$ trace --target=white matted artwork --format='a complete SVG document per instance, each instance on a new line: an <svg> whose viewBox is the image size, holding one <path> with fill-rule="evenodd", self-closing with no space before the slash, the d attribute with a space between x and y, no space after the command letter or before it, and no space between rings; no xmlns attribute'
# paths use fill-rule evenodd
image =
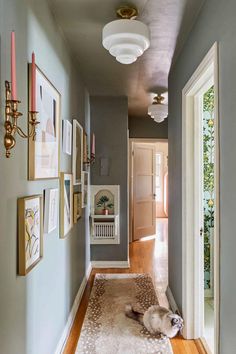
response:
<svg viewBox="0 0 236 354"><path fill-rule="evenodd" d="M36 68L36 110L38 111L37 118L39 123L36 127L36 135L34 140L32 137L28 139L28 178L31 180L59 178L59 160L60 124L60 108L61 98L60 94L47 78L37 66ZM29 79L29 89L30 91L31 80L31 76ZM30 69L28 73L32 73ZM28 105L32 105L30 101Z"/></svg>
<svg viewBox="0 0 236 354"><path fill-rule="evenodd" d="M44 231L45 233L49 233L56 229L58 220L58 202L59 192L58 188L54 188L56 189L46 189L45 192L44 213Z"/></svg>
<svg viewBox="0 0 236 354"><path fill-rule="evenodd" d="M82 171L82 208L85 208L87 206L88 202L89 183L89 172L87 171Z"/></svg>
<svg viewBox="0 0 236 354"><path fill-rule="evenodd" d="M72 174L62 173L61 172L60 187L60 226L61 224L60 231L60 238L65 238L68 233L72 227L73 225L73 185Z"/></svg>
<svg viewBox="0 0 236 354"><path fill-rule="evenodd" d="M18 273L21 275L25 275L42 259L43 251L43 222L42 199L42 195L35 195L35 196L20 198L18 200Z"/></svg>
<svg viewBox="0 0 236 354"><path fill-rule="evenodd" d="M75 118L73 121L73 143L72 162L73 182L74 186L75 185L81 184L81 176L83 168L83 128L78 122Z"/></svg>
<svg viewBox="0 0 236 354"><path fill-rule="evenodd" d="M68 120L64 120L62 121L63 125L63 152L69 155L71 155L72 145L72 125Z"/></svg>

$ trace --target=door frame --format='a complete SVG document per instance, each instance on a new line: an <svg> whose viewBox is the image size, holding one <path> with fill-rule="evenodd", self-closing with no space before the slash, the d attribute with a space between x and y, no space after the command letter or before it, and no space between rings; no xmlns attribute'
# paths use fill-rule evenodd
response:
<svg viewBox="0 0 236 354"><path fill-rule="evenodd" d="M220 263L220 228L219 221L220 201L219 178L220 163L219 154L219 111L218 48L218 43L214 44L183 89L182 94L183 123L182 128L182 273L183 315L185 323L184 336L187 339L194 339L202 337L203 321L201 310L203 305L204 293L203 285L201 281L200 269L202 260L200 252L201 246L201 240L199 227L200 215L197 205L199 201L199 196L197 193L201 180L200 175L193 172L199 164L195 157L196 151L199 151L199 143L200 125L199 120L194 119L198 113L195 108L194 100L196 100L198 95L203 92L211 79L214 84L215 94L215 158L216 162L215 167L215 218L214 241L214 299L215 331L215 353L219 354L219 327L220 305L219 301L220 273L219 269Z"/></svg>
<svg viewBox="0 0 236 354"><path fill-rule="evenodd" d="M128 213L129 213L128 217L129 223L129 229L128 227L129 233L129 243L133 242L132 234L133 230L133 180L132 176L133 166L133 143L152 143L165 142L169 143L167 138L162 139L148 138L129 138L128 160L129 164L128 173L129 197L128 195L129 204L129 209Z"/></svg>

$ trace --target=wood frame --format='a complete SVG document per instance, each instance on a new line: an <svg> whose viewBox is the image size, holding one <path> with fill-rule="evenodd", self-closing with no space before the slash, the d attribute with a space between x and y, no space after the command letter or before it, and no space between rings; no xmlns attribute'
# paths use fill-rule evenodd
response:
<svg viewBox="0 0 236 354"><path fill-rule="evenodd" d="M88 163L88 137L86 132L85 131L84 129L83 131L83 163L86 164Z"/></svg>
<svg viewBox="0 0 236 354"><path fill-rule="evenodd" d="M17 202L18 208L18 274L21 275L25 275L29 273L41 260L43 256L43 196L41 195L35 195L27 197L19 198ZM39 258L32 263L28 268L26 267L25 246L25 240L26 242L25 233L26 228L25 221L25 202L29 200L35 199L39 199L40 211L40 242L39 240L40 248L40 254Z"/></svg>
<svg viewBox="0 0 236 354"><path fill-rule="evenodd" d="M199 120L193 118L200 113L193 107L199 107L198 102L198 96L205 91L210 82L214 83L215 93L215 161L217 161L215 165L215 222L214 245L214 293L215 337L215 346L216 354L219 354L219 320L220 312L219 295L220 273L219 269L220 259L219 212L220 208L219 179L220 160L219 159L219 123L218 76L218 45L215 43L185 86L182 93L183 120L182 131L182 256L182 269L183 279L182 283L183 303L183 316L185 321L184 336L187 339L193 338L195 339L202 336L203 324L202 302L204 298L202 279L200 269L202 260L200 252L201 248L203 257L203 251L199 234L200 211L196 209L199 198L200 174L199 167L199 128L200 130ZM195 160L196 152L198 157Z"/></svg>
<svg viewBox="0 0 236 354"><path fill-rule="evenodd" d="M61 172L60 177L60 238L65 238L73 226L73 181L72 174ZM70 218L69 227L66 231L65 228L65 223L64 212L65 206L64 202L65 198L65 190L64 188L65 184L65 180L69 180L70 182L70 189L69 193L70 197L70 208L69 212L70 212L69 216Z"/></svg>
<svg viewBox="0 0 236 354"><path fill-rule="evenodd" d="M73 195L73 221L75 225L81 217L82 215L82 193L80 192L75 192ZM79 205L79 215L78 212L78 203Z"/></svg>
<svg viewBox="0 0 236 354"><path fill-rule="evenodd" d="M35 156L35 141L32 137L28 139L28 180L34 180L59 179L60 167L60 128L61 106L61 96L59 92L38 66L36 66L36 76L38 72L51 87L54 90L57 97L58 108L56 112L56 133L57 145L58 164L57 173L55 176L43 177L37 177L35 174L35 163L36 165ZM28 64L28 72L29 82L28 86L29 94L29 109L30 111L31 103L31 94L30 96L31 88L31 68L32 64ZM39 128L36 128L36 132L37 130Z"/></svg>
<svg viewBox="0 0 236 354"><path fill-rule="evenodd" d="M83 128L80 124L76 119L73 119L73 140L72 159L72 166L73 180L73 184L75 185L79 185L82 183L82 179L83 161L83 137L84 139L83 132ZM80 132L80 150L81 148L80 155L80 171L79 173L80 177L77 181L76 176L77 175L76 172L78 167L76 158L77 156L76 152L77 144L77 128Z"/></svg>
<svg viewBox="0 0 236 354"><path fill-rule="evenodd" d="M87 171L82 171L82 189L81 187L82 193L82 208L85 208L87 206L88 202L88 200L87 200L87 204L84 203L85 187L86 186L87 188L87 197L88 199L88 191L90 182L89 179L89 172ZM85 185L85 175L87 175L87 181L88 181L87 185Z"/></svg>

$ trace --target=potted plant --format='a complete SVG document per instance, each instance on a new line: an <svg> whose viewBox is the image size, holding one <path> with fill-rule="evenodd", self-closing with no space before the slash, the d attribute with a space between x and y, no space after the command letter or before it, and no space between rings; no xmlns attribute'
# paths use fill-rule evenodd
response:
<svg viewBox="0 0 236 354"><path fill-rule="evenodd" d="M103 208L102 211L103 215L108 215L109 213L109 208L110 210L113 206L113 203L109 202L111 200L105 195L103 195L103 197L102 195L97 203L97 207L101 207Z"/></svg>

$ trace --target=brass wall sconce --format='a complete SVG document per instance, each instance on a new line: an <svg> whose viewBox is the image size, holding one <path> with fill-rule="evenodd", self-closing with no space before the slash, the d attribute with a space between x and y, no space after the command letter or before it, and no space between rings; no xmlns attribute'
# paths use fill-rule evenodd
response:
<svg viewBox="0 0 236 354"><path fill-rule="evenodd" d="M11 154L11 149L16 145L15 134L17 133L23 138L28 138L32 137L35 141L36 131L36 127L39 123L37 120L37 113L39 112L33 111L29 111L28 134L25 134L22 129L18 125L18 119L22 116L22 112L18 111L18 106L21 102L18 100L11 100L11 86L9 81L5 81L5 96L6 100L5 111L5 123L4 125L5 129L4 144L6 151L6 157L9 158Z"/></svg>

